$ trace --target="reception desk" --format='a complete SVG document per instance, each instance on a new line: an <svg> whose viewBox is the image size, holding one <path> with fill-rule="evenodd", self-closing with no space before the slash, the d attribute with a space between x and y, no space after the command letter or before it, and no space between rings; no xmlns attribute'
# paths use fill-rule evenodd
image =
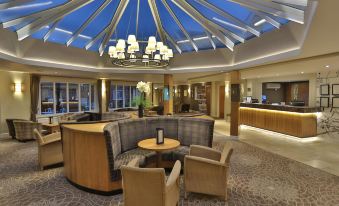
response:
<svg viewBox="0 0 339 206"><path fill-rule="evenodd" d="M103 129L107 123L94 123L92 124L66 124L62 126L63 139L64 173L68 181L69 181L74 185L88 191L103 194L110 194L114 191L121 189L121 182L112 182L108 163L108 157L106 149L106 146Z"/></svg>
<svg viewBox="0 0 339 206"><path fill-rule="evenodd" d="M240 112L240 124L259 128L285 134L302 138L316 136L317 134L317 117L316 112L320 111L318 108L278 105L259 104L241 103Z"/></svg>

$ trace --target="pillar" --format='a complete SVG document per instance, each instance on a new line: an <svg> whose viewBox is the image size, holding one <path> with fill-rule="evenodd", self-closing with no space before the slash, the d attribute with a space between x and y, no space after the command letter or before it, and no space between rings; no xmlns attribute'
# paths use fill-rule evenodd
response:
<svg viewBox="0 0 339 206"><path fill-rule="evenodd" d="M165 115L169 113L173 114L173 86L174 88L173 75L171 74L165 74L164 77L164 91L166 87L167 89L168 87L168 99L165 98L165 94L164 97L164 113Z"/></svg>
<svg viewBox="0 0 339 206"><path fill-rule="evenodd" d="M230 73L231 94L231 112L230 131L230 135L233 136L238 136L239 134L239 128L240 108L240 83L241 81L240 76L240 72L238 71L234 71Z"/></svg>

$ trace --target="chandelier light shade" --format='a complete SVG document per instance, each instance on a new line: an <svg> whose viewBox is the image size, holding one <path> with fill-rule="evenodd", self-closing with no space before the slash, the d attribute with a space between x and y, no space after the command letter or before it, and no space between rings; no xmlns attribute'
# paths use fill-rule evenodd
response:
<svg viewBox="0 0 339 206"><path fill-rule="evenodd" d="M110 46L108 50L108 54L112 59L112 64L122 67L145 68L159 68L168 66L170 58L173 58L173 50L168 48L169 47L162 42L157 42L156 37L154 36L150 36L147 42L138 42L135 35L128 35L127 42L127 50L126 47L126 41L122 39L118 39L116 46ZM140 44L142 49L144 47L144 52L140 51Z"/></svg>

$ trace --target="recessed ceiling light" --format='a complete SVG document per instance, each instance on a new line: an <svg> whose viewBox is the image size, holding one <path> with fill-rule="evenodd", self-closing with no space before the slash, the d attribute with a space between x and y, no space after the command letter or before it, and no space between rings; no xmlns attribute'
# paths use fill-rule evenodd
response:
<svg viewBox="0 0 339 206"><path fill-rule="evenodd" d="M324 66L327 68L328 68L331 66L329 65Z"/></svg>
<svg viewBox="0 0 339 206"><path fill-rule="evenodd" d="M301 74L304 74L304 72L301 72Z"/></svg>

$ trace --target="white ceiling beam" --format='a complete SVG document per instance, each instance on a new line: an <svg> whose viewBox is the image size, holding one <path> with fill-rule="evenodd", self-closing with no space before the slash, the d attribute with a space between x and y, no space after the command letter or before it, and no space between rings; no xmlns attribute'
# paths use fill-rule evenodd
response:
<svg viewBox="0 0 339 206"><path fill-rule="evenodd" d="M18 6L20 6L29 2L34 1L32 0L12 0L12 1L1 3L0 4L0 10L3 10Z"/></svg>
<svg viewBox="0 0 339 206"><path fill-rule="evenodd" d="M166 35L164 31L163 27L158 10L155 0L148 0L149 8L150 6L151 11L155 24L157 28L157 30L160 36L161 41L165 43L166 41Z"/></svg>
<svg viewBox="0 0 339 206"><path fill-rule="evenodd" d="M99 54L102 55L111 37L115 31L118 24L129 2L129 0L120 0L119 4L110 23L108 27L107 33L106 33L104 38L100 45L99 50Z"/></svg>
<svg viewBox="0 0 339 206"><path fill-rule="evenodd" d="M55 30L57 26L57 25L59 22L60 21L55 21L57 22L53 23L49 30L45 35L43 38L44 42L46 42L50 36Z"/></svg>
<svg viewBox="0 0 339 206"><path fill-rule="evenodd" d="M274 2L284 4L289 4L299 6L306 7L308 4L308 0L272 0L272 2Z"/></svg>
<svg viewBox="0 0 339 206"><path fill-rule="evenodd" d="M173 4L174 3L183 11L198 23L205 29L212 34L228 48L229 48L232 52L235 45L234 42L215 27L216 23L211 22L201 14L192 6L185 1L181 0L172 0Z"/></svg>
<svg viewBox="0 0 339 206"><path fill-rule="evenodd" d="M164 33L169 41L171 42L176 49L181 55L182 51L180 47L178 45L166 31L164 31Z"/></svg>
<svg viewBox="0 0 339 206"><path fill-rule="evenodd" d="M105 9L112 0L105 0L105 2L89 17L86 21L74 34L67 42L66 45L68 46L72 44L84 30L101 12Z"/></svg>
<svg viewBox="0 0 339 206"><path fill-rule="evenodd" d="M227 0L229 1L247 7L270 14L296 22L302 24L304 24L304 11L299 9L294 8L289 6L273 2L271 2L263 0Z"/></svg>
<svg viewBox="0 0 339 206"><path fill-rule="evenodd" d="M163 3L167 10L175 21L177 25L178 25L180 29L186 37L190 42L192 46L195 50L197 53L198 51L198 47L195 43L194 41L190 36L180 21L176 15L170 7L166 1L167 0L162 0Z"/></svg>
<svg viewBox="0 0 339 206"><path fill-rule="evenodd" d="M261 32L253 27L249 25L237 18L225 11L220 9L214 5L204 0L194 0L199 3L207 8L208 8L221 16L227 19L229 19L233 21L239 25L237 26L239 26L245 29L251 33L258 37L261 35Z"/></svg>
<svg viewBox="0 0 339 206"><path fill-rule="evenodd" d="M216 49L216 45L214 41L213 40L212 36L209 32L205 30L205 32L214 50Z"/></svg>
<svg viewBox="0 0 339 206"><path fill-rule="evenodd" d="M98 34L91 40L86 44L85 49L87 50L91 48L94 44L96 42L107 33L108 29L109 29L108 26Z"/></svg>
<svg viewBox="0 0 339 206"><path fill-rule="evenodd" d="M26 38L43 27L61 19L74 11L79 9L88 4L94 1L95 0L72 0L72 1L63 6L60 10L56 12L46 16L41 17L34 21L17 30L18 40L20 41Z"/></svg>

